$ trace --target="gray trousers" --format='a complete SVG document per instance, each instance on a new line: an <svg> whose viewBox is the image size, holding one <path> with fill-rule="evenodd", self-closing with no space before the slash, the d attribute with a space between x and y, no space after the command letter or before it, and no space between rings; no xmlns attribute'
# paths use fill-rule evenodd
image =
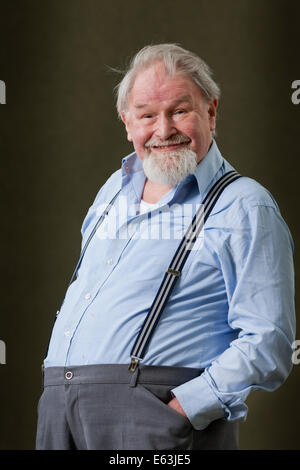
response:
<svg viewBox="0 0 300 470"><path fill-rule="evenodd" d="M78 366L68 368L60 367L45 368L44 377L44 390L38 404L38 418L36 442L36 450L69 450L73 449L84 450L161 450L234 449L238 449L238 432L237 423L218 420L211 423L205 430L199 431L194 429L189 420L167 405L171 398L171 389L200 375L202 371L193 368L160 366L139 366L135 373L128 372L128 365L111 364Z"/></svg>

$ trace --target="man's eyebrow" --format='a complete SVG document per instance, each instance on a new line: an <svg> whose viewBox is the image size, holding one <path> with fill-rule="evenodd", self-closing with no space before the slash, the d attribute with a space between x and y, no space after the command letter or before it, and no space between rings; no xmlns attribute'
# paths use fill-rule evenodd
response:
<svg viewBox="0 0 300 470"><path fill-rule="evenodd" d="M182 103L185 102L191 103L192 101L190 95L184 95L180 97L172 103L172 106L177 106L177 105ZM135 105L134 103L134 108L139 109L147 107L150 104L146 103L147 104L140 103L136 103Z"/></svg>
<svg viewBox="0 0 300 470"><path fill-rule="evenodd" d="M143 108L147 106L147 104L140 104L138 103L134 105L134 108L138 109Z"/></svg>
<svg viewBox="0 0 300 470"><path fill-rule="evenodd" d="M183 103L183 102L192 103L192 100L190 95L184 95L180 97L175 101L175 103L173 104L177 105Z"/></svg>

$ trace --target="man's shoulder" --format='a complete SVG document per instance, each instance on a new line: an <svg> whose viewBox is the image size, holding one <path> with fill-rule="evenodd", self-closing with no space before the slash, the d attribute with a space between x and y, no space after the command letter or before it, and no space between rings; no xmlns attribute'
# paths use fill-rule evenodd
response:
<svg viewBox="0 0 300 470"><path fill-rule="evenodd" d="M81 230L82 236L85 233L93 220L98 214L102 213L111 201L116 193L117 193L121 186L121 168L112 174L106 181L102 187L101 187L87 213L82 225Z"/></svg>
<svg viewBox="0 0 300 470"><path fill-rule="evenodd" d="M237 204L245 209L257 206L268 206L278 208L277 204L275 200L270 191L266 188L260 183L254 179L246 176L242 176L242 177L236 180L232 183L225 189L224 194L228 202Z"/></svg>
<svg viewBox="0 0 300 470"><path fill-rule="evenodd" d="M107 202L108 204L114 195L120 188L121 187L122 171L123 170L119 169L112 173L98 192L94 201L93 205L98 204L101 200L101 203Z"/></svg>

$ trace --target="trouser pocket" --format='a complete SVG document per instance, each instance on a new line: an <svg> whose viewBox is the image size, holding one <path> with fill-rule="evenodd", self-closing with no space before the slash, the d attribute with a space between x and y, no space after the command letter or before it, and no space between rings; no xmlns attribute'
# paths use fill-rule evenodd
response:
<svg viewBox="0 0 300 470"><path fill-rule="evenodd" d="M135 447L131 448L142 449L162 450L181 449L191 449L193 438L193 427L188 419L167 405L172 397L170 391L174 386L143 384L138 384L132 391L132 407L133 413L128 423L129 427L134 428L135 440Z"/></svg>

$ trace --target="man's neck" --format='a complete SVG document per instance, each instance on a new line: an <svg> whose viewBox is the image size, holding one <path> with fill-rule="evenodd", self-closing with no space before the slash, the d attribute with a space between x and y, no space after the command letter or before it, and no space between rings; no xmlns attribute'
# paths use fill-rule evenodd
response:
<svg viewBox="0 0 300 470"><path fill-rule="evenodd" d="M172 188L171 186L167 186L156 183L154 183L148 179L146 179L142 195L142 199L146 202L155 204L156 203Z"/></svg>

